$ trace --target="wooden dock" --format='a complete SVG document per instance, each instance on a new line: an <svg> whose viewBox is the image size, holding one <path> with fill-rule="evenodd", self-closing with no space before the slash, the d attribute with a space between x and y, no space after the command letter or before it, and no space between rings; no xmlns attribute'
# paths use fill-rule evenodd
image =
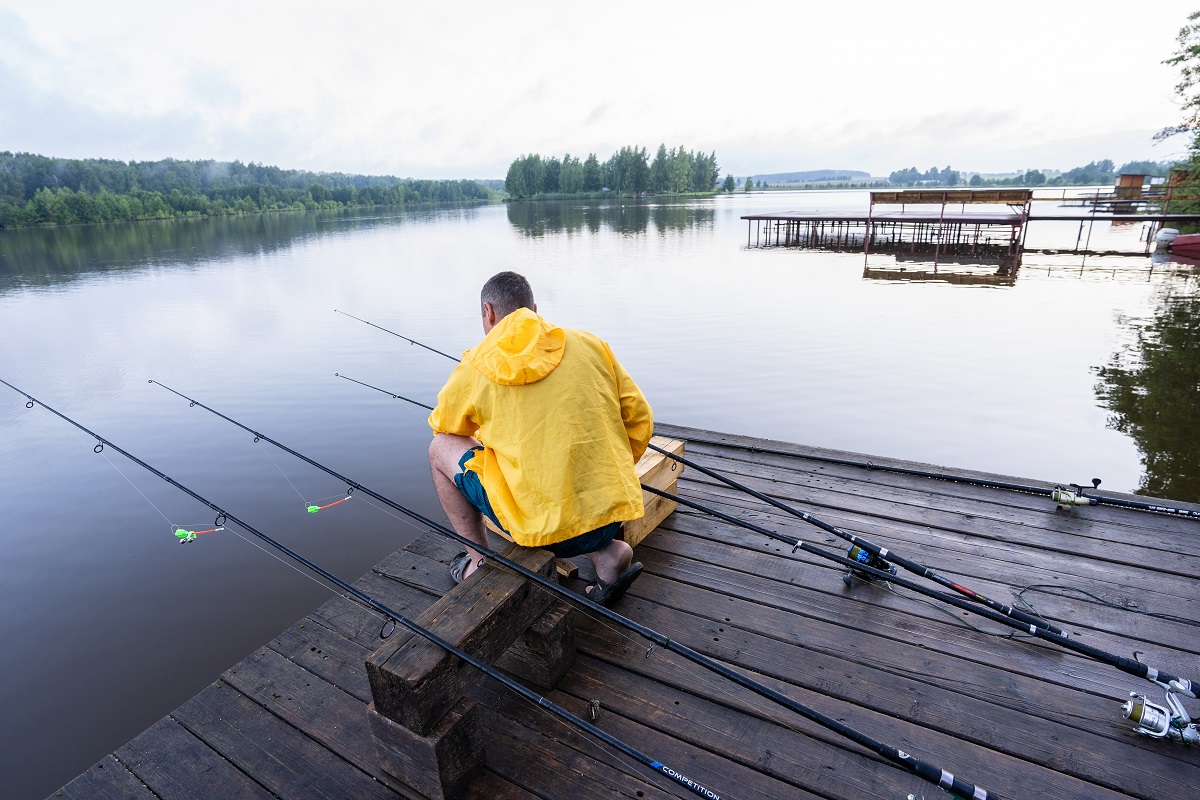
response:
<svg viewBox="0 0 1200 800"><path fill-rule="evenodd" d="M647 572L613 609L753 676L799 701L1006 798L1193 798L1200 783L1200 749L1137 736L1119 711L1130 689L1163 700L1154 685L1048 644L1019 638L989 621L857 579L845 587L841 568L741 528L680 508L636 548ZM1077 587L1116 604L1118 608L1060 589L1025 594L1025 599L1080 641L1186 676L1200 678L1200 596L1198 592L1200 521L1102 506L1058 512L1048 498L814 461L806 455L851 455L660 424L659 432L686 440L689 458L924 564L1006 604L1030 583ZM364 663L379 646L383 619L359 604L337 596L215 679L207 688L57 792L53 798L286 798L392 798L403 795L382 769L366 711L372 695ZM941 791L826 730L632 635L576 612L576 662L548 697L586 720L597 702L596 725L730 798L935 798ZM655 798L692 796L485 679L468 692L481 709L487 765L462 794L469 798ZM431 533L383 560L356 585L401 613L420 615L452 587L446 566L458 547ZM842 552L843 542L689 469L678 481L681 496ZM1185 621L1136 614L1133 610L1171 615Z"/></svg>

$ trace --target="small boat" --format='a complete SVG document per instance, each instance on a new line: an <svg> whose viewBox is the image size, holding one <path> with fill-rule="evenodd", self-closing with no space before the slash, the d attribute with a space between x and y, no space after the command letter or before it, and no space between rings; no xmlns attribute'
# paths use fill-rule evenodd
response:
<svg viewBox="0 0 1200 800"><path fill-rule="evenodd" d="M1192 258L1200 258L1200 234L1180 234L1174 238L1170 245L1170 251L1173 255L1177 255Z"/></svg>

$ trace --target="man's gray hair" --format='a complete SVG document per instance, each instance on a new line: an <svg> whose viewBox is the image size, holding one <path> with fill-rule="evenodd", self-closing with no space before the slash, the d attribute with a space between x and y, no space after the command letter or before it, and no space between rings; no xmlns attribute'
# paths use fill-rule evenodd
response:
<svg viewBox="0 0 1200 800"><path fill-rule="evenodd" d="M533 292L527 280L520 274L506 270L491 277L484 285L481 292L481 304L488 303L493 307L498 320L522 307L533 310L534 304Z"/></svg>

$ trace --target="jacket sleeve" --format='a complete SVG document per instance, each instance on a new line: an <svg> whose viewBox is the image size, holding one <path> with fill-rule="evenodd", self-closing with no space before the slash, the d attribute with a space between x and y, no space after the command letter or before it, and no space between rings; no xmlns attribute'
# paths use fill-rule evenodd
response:
<svg viewBox="0 0 1200 800"><path fill-rule="evenodd" d="M605 347L613 365L617 381L622 420L628 437L635 463L643 456L653 432L653 412L647 400L639 388L617 360L606 342Z"/></svg>
<svg viewBox="0 0 1200 800"><path fill-rule="evenodd" d="M439 393L437 405L428 418L428 422L434 433L446 433L464 436L476 436L479 426L473 398L474 370L465 362L455 368Z"/></svg>

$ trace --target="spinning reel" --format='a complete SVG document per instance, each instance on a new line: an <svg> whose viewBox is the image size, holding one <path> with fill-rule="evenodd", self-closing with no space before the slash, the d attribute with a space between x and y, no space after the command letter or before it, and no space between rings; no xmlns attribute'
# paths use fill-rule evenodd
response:
<svg viewBox="0 0 1200 800"><path fill-rule="evenodd" d="M861 564L895 575L897 574L896 568L889 562L879 556L875 555L855 544L851 546L847 552L847 558ZM856 574L855 570L851 569L842 578L845 585L850 586L853 578ZM874 580L873 576L858 575L862 579L869 582Z"/></svg>
<svg viewBox="0 0 1200 800"><path fill-rule="evenodd" d="M1079 484L1073 483L1067 488L1057 485L1051 494L1051 499L1055 501L1058 509L1068 511L1075 505L1098 505L1097 499L1084 494L1084 488ZM1100 478L1093 478L1091 482L1094 490L1102 483Z"/></svg>
<svg viewBox="0 0 1200 800"><path fill-rule="evenodd" d="M1130 692L1130 700L1125 702L1122 709L1123 716L1135 723L1135 731L1140 734L1161 739L1169 738L1189 745L1200 744L1200 732L1177 696L1181 693L1194 697L1195 693L1184 691L1173 682L1166 686L1166 707L1152 702L1143 694Z"/></svg>

